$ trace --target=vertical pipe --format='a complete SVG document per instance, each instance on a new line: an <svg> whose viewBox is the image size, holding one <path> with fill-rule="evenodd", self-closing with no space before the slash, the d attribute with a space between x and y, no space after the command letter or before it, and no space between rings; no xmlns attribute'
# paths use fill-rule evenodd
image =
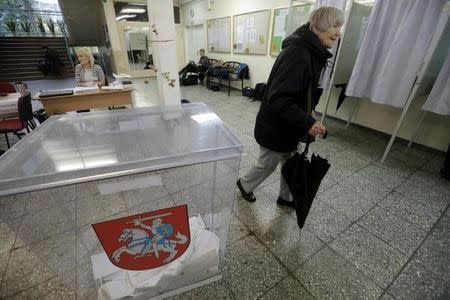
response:
<svg viewBox="0 0 450 300"><path fill-rule="evenodd" d="M403 109L400 119L398 121L394 131L386 148L380 163L382 164L384 163L396 137L401 126L403 122L410 105L416 93L419 84L417 76L416 79L414 83L414 85L410 92L406 103L404 108Z"/></svg>
<svg viewBox="0 0 450 300"><path fill-rule="evenodd" d="M416 139L418 135L424 120L428 112L424 111L420 120L413 134L412 135L408 144L408 147L411 147L412 144Z"/></svg>
<svg viewBox="0 0 450 300"><path fill-rule="evenodd" d="M354 102L355 102L351 113L349 116L346 126L347 127L349 127L350 124L352 119L353 119L354 114L356 111L358 104L357 100L358 102L358 100L355 99Z"/></svg>

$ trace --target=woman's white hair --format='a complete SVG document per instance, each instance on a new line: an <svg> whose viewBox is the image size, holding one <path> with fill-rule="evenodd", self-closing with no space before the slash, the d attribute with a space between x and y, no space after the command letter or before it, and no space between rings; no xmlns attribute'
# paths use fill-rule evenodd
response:
<svg viewBox="0 0 450 300"><path fill-rule="evenodd" d="M75 51L77 55L86 55L89 59L91 68L93 65L94 67L94 58L91 51L87 48L81 47L83 48L76 48Z"/></svg>
<svg viewBox="0 0 450 300"><path fill-rule="evenodd" d="M310 27L311 31L313 29L322 32L328 31L327 30L332 27L341 27L344 22L344 16L343 12L339 9L334 7L328 6L321 6L313 11L309 17Z"/></svg>

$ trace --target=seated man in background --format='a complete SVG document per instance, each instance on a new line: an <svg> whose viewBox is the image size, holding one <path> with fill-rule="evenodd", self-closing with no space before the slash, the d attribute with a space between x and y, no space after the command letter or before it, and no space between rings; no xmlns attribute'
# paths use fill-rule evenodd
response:
<svg viewBox="0 0 450 300"><path fill-rule="evenodd" d="M43 45L40 47L43 49L44 53L44 59L41 63L40 61L38 68L44 76L51 75L57 76L61 75L61 67L64 65L61 60L57 51L48 47L49 46Z"/></svg>
<svg viewBox="0 0 450 300"><path fill-rule="evenodd" d="M98 65L94 63L94 58L91 52L86 48L80 48L76 50L77 58L79 63L75 69L75 79L77 87L83 87L98 86L100 87L105 85L105 76L102 68Z"/></svg>
<svg viewBox="0 0 450 300"><path fill-rule="evenodd" d="M187 75L188 72L197 73L199 78L200 82L203 82L206 73L210 66L209 59L206 55L204 49L200 49L199 52L200 58L198 63L196 65L196 63L192 61L187 64L179 73L180 76L181 74L181 79L185 79Z"/></svg>

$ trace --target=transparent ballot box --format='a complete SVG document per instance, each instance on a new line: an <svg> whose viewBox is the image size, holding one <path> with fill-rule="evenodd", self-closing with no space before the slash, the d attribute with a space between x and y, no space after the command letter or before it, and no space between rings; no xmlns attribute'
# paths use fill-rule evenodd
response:
<svg viewBox="0 0 450 300"><path fill-rule="evenodd" d="M16 144L0 158L0 235L3 239L0 245L0 298L16 297L26 299L136 299L163 298L220 279L222 272L227 238L242 147L241 143L216 115L204 103L195 103L165 110L159 107L128 109L52 116L25 138Z"/></svg>

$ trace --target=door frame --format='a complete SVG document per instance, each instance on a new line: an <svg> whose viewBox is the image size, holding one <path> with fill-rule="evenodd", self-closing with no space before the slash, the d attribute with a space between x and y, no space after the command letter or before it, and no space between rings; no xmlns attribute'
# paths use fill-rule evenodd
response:
<svg viewBox="0 0 450 300"><path fill-rule="evenodd" d="M185 56L185 63L186 65L189 61L189 49L188 35L187 33L190 28L199 27L201 27L202 33L202 43L203 45L199 48L207 49L205 48L206 44L205 29L205 25L202 23L198 24L186 26L185 25L184 34L184 44L185 52L184 50Z"/></svg>

